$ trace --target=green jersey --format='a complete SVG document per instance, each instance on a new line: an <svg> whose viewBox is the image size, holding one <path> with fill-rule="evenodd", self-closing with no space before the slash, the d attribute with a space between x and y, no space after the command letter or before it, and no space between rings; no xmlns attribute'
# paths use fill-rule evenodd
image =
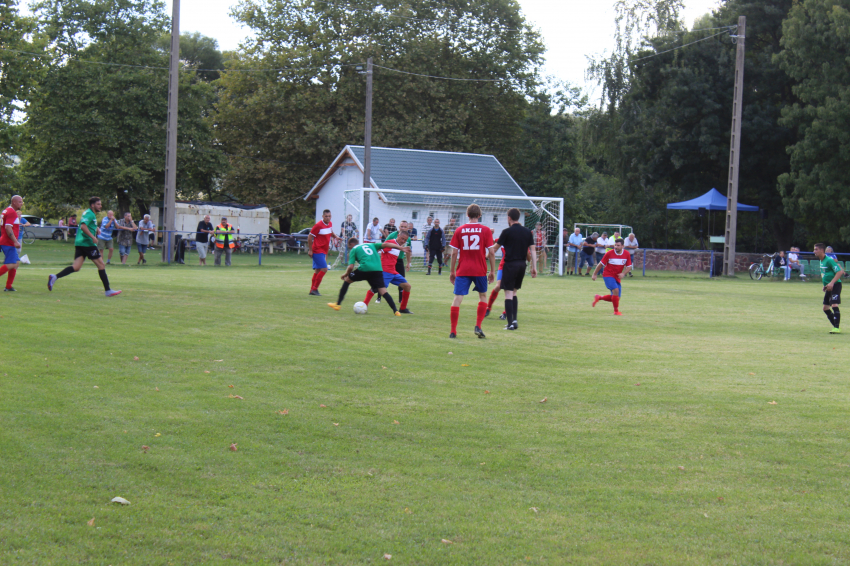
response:
<svg viewBox="0 0 850 566"><path fill-rule="evenodd" d="M385 247L380 243L363 243L353 248L349 253L349 264L352 265L359 262L359 270L364 272L383 271L379 250Z"/></svg>
<svg viewBox="0 0 850 566"><path fill-rule="evenodd" d="M823 285L827 285L832 282L833 277L843 269L838 265L836 261L829 257L825 256L824 259L820 260L820 268L822 277ZM840 277L839 279L835 282L840 282Z"/></svg>
<svg viewBox="0 0 850 566"><path fill-rule="evenodd" d="M396 231L391 233L387 236L387 240L393 240L397 238L399 233L400 232ZM402 260L404 260L405 254L404 256L404 252L400 252L398 258ZM409 245L410 240L408 237L408 241L405 243L405 247Z"/></svg>
<svg viewBox="0 0 850 566"><path fill-rule="evenodd" d="M97 232L97 220L95 212L90 208L83 214L75 240L75 246L88 247L92 247L96 245L92 238L88 237L82 230L82 226L87 226L91 234L95 236Z"/></svg>

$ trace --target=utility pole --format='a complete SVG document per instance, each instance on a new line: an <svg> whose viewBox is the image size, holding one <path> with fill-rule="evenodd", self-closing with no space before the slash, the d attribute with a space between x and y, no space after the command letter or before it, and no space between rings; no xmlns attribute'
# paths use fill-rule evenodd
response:
<svg viewBox="0 0 850 566"><path fill-rule="evenodd" d="M175 229L175 220L177 149L178 113L179 65L180 37L179 32L180 0L173 0L172 28L170 54L167 131L165 179L163 210L163 226L166 231L171 231ZM173 247L174 233L166 233L162 247L162 261L169 261Z"/></svg>
<svg viewBox="0 0 850 566"><path fill-rule="evenodd" d="M363 189L371 188L371 145L372 123L372 103L373 81L373 61L370 56L367 60L366 79L366 93L364 151L364 168ZM365 234L366 225L364 224L368 219L368 211L369 195L364 192L362 201L360 225Z"/></svg>
<svg viewBox="0 0 850 566"><path fill-rule="evenodd" d="M740 154L740 144L744 67L746 23L746 16L739 16L736 37L737 46L733 102L733 113L730 145L729 174L727 193L727 206L726 217L723 273L727 276L735 276L736 235L737 229L737 208Z"/></svg>

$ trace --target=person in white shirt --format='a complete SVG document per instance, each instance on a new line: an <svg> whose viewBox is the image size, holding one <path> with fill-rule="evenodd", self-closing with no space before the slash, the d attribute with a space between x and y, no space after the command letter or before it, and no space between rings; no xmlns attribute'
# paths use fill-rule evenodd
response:
<svg viewBox="0 0 850 566"><path fill-rule="evenodd" d="M607 251L607 248L609 241L607 232L603 232L596 242L596 259L597 263L600 261Z"/></svg>
<svg viewBox="0 0 850 566"><path fill-rule="evenodd" d="M376 216L373 220L372 224L367 227L365 233L364 238L364 242L370 243L376 243L381 241L383 235L383 231L379 224L379 220Z"/></svg>
<svg viewBox="0 0 850 566"><path fill-rule="evenodd" d="M633 232L625 239L624 244L625 249L629 252L632 257L632 262L634 265L634 252L638 249L639 245L638 240ZM632 271L628 273L629 277L633 277Z"/></svg>
<svg viewBox="0 0 850 566"><path fill-rule="evenodd" d="M795 247L791 247L790 251L788 255L788 273L790 279L790 271L794 269L799 270L801 280L805 281L805 276L804 267L799 262L798 256L796 252L799 252L799 248Z"/></svg>

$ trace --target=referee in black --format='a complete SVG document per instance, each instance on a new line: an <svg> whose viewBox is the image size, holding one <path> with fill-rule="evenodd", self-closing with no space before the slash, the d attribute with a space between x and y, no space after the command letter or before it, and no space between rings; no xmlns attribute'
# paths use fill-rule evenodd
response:
<svg viewBox="0 0 850 566"><path fill-rule="evenodd" d="M505 328L509 330L516 330L518 326L517 318L518 302L516 293L521 287L527 264L527 259L529 252L531 256L531 275L534 279L537 275L537 256L532 231L519 224L520 212L517 208L512 208L507 212L509 228L504 229L493 248L494 252L500 247L504 247L504 265L502 270L501 287L505 294L505 311L508 324Z"/></svg>

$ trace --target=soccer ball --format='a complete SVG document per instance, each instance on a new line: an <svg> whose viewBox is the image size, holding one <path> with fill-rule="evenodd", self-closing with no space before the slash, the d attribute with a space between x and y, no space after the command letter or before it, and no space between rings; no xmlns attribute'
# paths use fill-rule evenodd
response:
<svg viewBox="0 0 850 566"><path fill-rule="evenodd" d="M363 302L358 302L354 304L353 309L355 314L366 314L368 309L368 306Z"/></svg>

